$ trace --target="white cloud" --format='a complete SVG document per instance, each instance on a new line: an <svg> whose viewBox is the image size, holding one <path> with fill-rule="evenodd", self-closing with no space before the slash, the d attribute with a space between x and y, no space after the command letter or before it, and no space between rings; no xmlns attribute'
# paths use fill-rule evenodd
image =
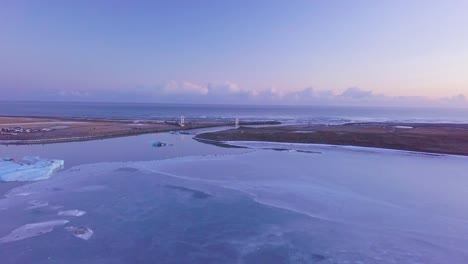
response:
<svg viewBox="0 0 468 264"><path fill-rule="evenodd" d="M208 87L210 92L213 93L236 93L241 92L241 91L238 85L234 83L227 81L221 84L209 84Z"/></svg>
<svg viewBox="0 0 468 264"><path fill-rule="evenodd" d="M293 91L282 90L273 88L269 89L249 89L242 87L235 83L227 81L219 83L200 83L185 81L171 81L165 84L149 87L141 86L130 89L120 89L68 90L44 90L39 94L26 93L22 98L10 96L16 100L34 100L89 101L122 102L147 102L166 103L241 104L279 104L302 105L326 105L335 106L339 105L374 106L425 106L468 107L468 100L461 94L450 97L436 99L414 96L388 96L376 93L371 90L354 87L347 88L342 91L335 91L328 89L318 89L311 87Z"/></svg>
<svg viewBox="0 0 468 264"><path fill-rule="evenodd" d="M357 87L350 87L341 93L341 96L348 98L359 99L367 98L372 97L374 96L373 92L369 90L364 90Z"/></svg>
<svg viewBox="0 0 468 264"><path fill-rule="evenodd" d="M169 83L165 84L162 88L162 92L166 94L207 94L209 91L208 87L205 85L198 84L186 81L183 82L171 81Z"/></svg>

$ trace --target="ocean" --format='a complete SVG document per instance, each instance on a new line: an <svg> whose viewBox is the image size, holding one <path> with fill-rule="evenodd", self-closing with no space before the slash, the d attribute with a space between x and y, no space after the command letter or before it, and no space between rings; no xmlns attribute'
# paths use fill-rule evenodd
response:
<svg viewBox="0 0 468 264"><path fill-rule="evenodd" d="M162 119L166 120L175 119L184 116L189 119L214 119L218 120L239 118L243 120L277 120L285 122L303 122L337 124L349 122L386 121L409 122L433 122L468 123L468 108L426 108L394 107L362 107L354 106L350 107L336 106L275 106L267 105L263 106L257 105L210 105L176 104L123 103L100 103L66 102L0 102L0 115L7 116L36 116L59 117L99 118L116 119Z"/></svg>

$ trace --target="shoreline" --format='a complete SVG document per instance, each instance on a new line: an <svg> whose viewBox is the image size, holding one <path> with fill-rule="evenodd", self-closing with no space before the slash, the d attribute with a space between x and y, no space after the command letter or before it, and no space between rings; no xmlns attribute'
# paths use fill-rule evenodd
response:
<svg viewBox="0 0 468 264"><path fill-rule="evenodd" d="M287 143L320 144L344 146L369 147L373 148L409 151L425 153L457 155L468 156L468 124L426 123L400 123L372 122L370 123L349 123L341 125L284 125L280 126L255 128L249 127L244 127L215 132L204 133L197 135L194 139L204 143L222 146L228 145L227 142L248 141Z"/></svg>
<svg viewBox="0 0 468 264"><path fill-rule="evenodd" d="M180 126L176 121L160 120L126 120L75 118L29 117L22 117L0 116L0 145L19 145L46 144L87 141L155 133L174 131L181 131L194 129L229 126L233 126L234 122L210 120L191 120L186 122L184 126ZM273 121L257 121L255 122L243 122L242 125L265 125L280 124L279 122Z"/></svg>
<svg viewBox="0 0 468 264"><path fill-rule="evenodd" d="M223 147L236 147L224 142L229 141L262 141L290 143L324 144L344 146L350 146L369 147L441 154L448 154L468 156L468 124L452 123L405 123L383 122L349 123L338 125L314 124L300 124L284 125L276 121L253 121L240 123L241 127L237 129L228 129L220 131L204 133L195 136L194 139L204 143L217 145ZM35 117L31 116L18 117L14 116L0 116L0 145L22 145L47 144L88 141L174 131L180 131L204 128L235 126L233 122L214 120L191 120L180 126L176 121L147 119L143 120L134 120L98 118ZM4 132L4 129L14 129L22 128L23 132ZM260 127L247 127L256 125Z"/></svg>

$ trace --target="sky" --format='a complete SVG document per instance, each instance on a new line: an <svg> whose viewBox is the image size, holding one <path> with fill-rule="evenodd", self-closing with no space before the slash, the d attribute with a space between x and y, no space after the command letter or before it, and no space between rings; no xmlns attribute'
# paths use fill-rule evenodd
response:
<svg viewBox="0 0 468 264"><path fill-rule="evenodd" d="M433 0L361 0L293 1L265 0L129 1L83 0L79 1L43 0L0 0L0 100L80 101L222 103L341 105L427 105L468 106L468 51L468 1L462 0L437 1Z"/></svg>

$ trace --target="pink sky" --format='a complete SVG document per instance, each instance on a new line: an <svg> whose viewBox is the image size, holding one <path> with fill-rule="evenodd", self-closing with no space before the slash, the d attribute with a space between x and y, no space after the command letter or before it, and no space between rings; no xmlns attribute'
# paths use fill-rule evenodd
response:
<svg viewBox="0 0 468 264"><path fill-rule="evenodd" d="M459 0L443 1L369 1L295 1L290 3L275 1L206 1L196 4L185 1L153 2L113 1L6 1L0 11L3 22L0 26L0 88L4 100L106 100L163 101L225 102L284 103L371 104L421 102L425 104L449 104L465 105L463 97L468 94L468 43L468 2Z"/></svg>

